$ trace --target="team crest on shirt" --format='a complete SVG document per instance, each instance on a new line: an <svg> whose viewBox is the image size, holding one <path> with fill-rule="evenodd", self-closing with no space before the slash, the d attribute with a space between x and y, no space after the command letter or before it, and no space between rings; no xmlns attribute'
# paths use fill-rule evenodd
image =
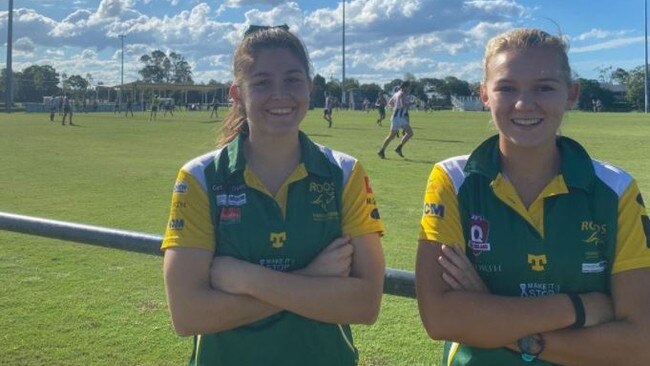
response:
<svg viewBox="0 0 650 366"><path fill-rule="evenodd" d="M339 215L338 211L336 208L334 184L331 182L311 182L309 185L309 191L311 196L310 201L314 208L312 215L314 221L324 221L338 219Z"/></svg>
<svg viewBox="0 0 650 366"><path fill-rule="evenodd" d="M605 243L606 239L607 229L606 224L602 224L591 221L581 221L581 232L585 233L586 238L582 241L587 244L591 244L597 246Z"/></svg>
<svg viewBox="0 0 650 366"><path fill-rule="evenodd" d="M489 222L480 215L476 214L471 214L470 234L470 238L468 246L473 252L474 256L478 256L484 252L488 252L491 250L491 246L489 242Z"/></svg>

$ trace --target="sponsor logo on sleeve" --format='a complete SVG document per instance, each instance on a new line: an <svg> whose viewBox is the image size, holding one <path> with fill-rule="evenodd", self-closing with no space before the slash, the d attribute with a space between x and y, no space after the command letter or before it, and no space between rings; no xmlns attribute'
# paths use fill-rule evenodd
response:
<svg viewBox="0 0 650 366"><path fill-rule="evenodd" d="M373 192L370 182L369 177L367 176L364 177L366 191L367 193L372 194Z"/></svg>
<svg viewBox="0 0 650 366"><path fill-rule="evenodd" d="M377 220L381 219L380 218L380 214L378 209L376 208L375 208L371 211L370 216L371 218Z"/></svg>
<svg viewBox="0 0 650 366"><path fill-rule="evenodd" d="M168 228L175 231L179 231L183 230L184 226L184 220L179 218L180 219L170 219L168 223Z"/></svg>
<svg viewBox="0 0 650 366"><path fill-rule="evenodd" d="M188 189L188 185L186 182L182 181L178 182L176 182L174 186L173 192L179 194L184 194L186 193Z"/></svg>
<svg viewBox="0 0 650 366"><path fill-rule="evenodd" d="M186 202L182 201L176 201L172 203L172 207L175 208L186 208L188 206Z"/></svg>
<svg viewBox="0 0 650 366"><path fill-rule="evenodd" d="M433 217L444 218L445 212L445 206L441 204L425 202L423 211L424 215Z"/></svg>
<svg viewBox="0 0 650 366"><path fill-rule="evenodd" d="M646 236L646 244L649 249L650 249L650 218L646 215L642 215L641 218L643 228L645 236Z"/></svg>
<svg viewBox="0 0 650 366"><path fill-rule="evenodd" d="M471 216L470 235L470 239L468 245L473 252L474 256L478 256L484 252L488 252L491 250L491 246L489 242L489 222L480 215L474 214Z"/></svg>

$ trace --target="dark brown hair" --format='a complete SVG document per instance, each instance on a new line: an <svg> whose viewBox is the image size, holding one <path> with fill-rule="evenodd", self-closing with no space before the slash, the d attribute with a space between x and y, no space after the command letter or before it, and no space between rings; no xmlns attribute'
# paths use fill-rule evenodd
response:
<svg viewBox="0 0 650 366"><path fill-rule="evenodd" d="M237 86L241 89L245 78L260 52L264 50L285 49L291 52L303 65L308 78L311 79L311 69L309 57L305 47L299 38L284 27L258 27L252 32L247 32L247 34L234 52L233 67L233 73L234 77L233 84ZM247 118L244 106L237 101L233 101L233 103L223 122L218 142L218 146L222 146L233 140L241 133L247 133L248 129Z"/></svg>

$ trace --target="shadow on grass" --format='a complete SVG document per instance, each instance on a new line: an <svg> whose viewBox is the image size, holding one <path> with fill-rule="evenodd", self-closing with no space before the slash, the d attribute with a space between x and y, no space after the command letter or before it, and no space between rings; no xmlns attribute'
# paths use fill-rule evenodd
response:
<svg viewBox="0 0 650 366"><path fill-rule="evenodd" d="M403 163L421 164L432 165L438 162L437 160L414 159L412 159L408 158L408 156L404 158L396 157L398 156L392 157L388 156L384 159L380 160L390 161L405 162Z"/></svg>
<svg viewBox="0 0 650 366"><path fill-rule="evenodd" d="M453 140L437 139L423 138L413 137L412 141L413 140L418 141L440 142L445 143L465 143L465 141L457 140Z"/></svg>

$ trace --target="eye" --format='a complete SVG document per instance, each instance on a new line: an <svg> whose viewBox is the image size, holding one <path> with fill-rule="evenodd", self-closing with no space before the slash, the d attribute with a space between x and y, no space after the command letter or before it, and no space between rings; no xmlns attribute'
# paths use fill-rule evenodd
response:
<svg viewBox="0 0 650 366"><path fill-rule="evenodd" d="M290 76L285 79L287 83L293 84L302 82L303 79L299 77L295 76Z"/></svg>
<svg viewBox="0 0 650 366"><path fill-rule="evenodd" d="M257 79L252 82L252 86L258 88L267 86L270 84L270 80L266 79Z"/></svg>
<svg viewBox="0 0 650 366"><path fill-rule="evenodd" d="M550 85L541 85L537 87L536 90L540 92L545 92L554 91L555 89L556 88Z"/></svg>
<svg viewBox="0 0 650 366"><path fill-rule="evenodd" d="M500 92L511 92L515 91L515 88L513 86L507 85L500 85L495 87L495 91Z"/></svg>

